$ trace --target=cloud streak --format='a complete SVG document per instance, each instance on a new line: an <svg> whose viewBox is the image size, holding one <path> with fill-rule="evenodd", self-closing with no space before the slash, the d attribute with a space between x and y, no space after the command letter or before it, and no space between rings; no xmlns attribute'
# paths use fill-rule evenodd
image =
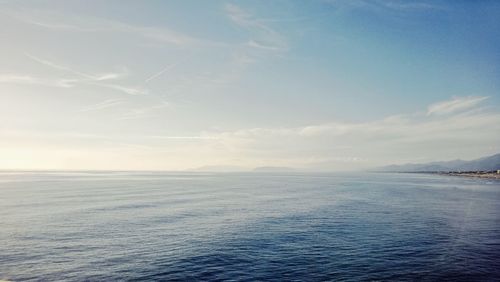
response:
<svg viewBox="0 0 500 282"><path fill-rule="evenodd" d="M78 77L68 81L72 83L71 86L73 86L76 84L85 84L97 86L107 88L130 95L144 95L148 93L147 89L136 87L126 86L114 83L106 82L112 80L116 80L124 77L126 75L123 73L116 73L94 74L88 74L60 64L26 53L25 55L29 58L38 63L56 70L62 71L67 74L71 74ZM27 80L23 82L29 83L29 81Z"/></svg>
<svg viewBox="0 0 500 282"><path fill-rule="evenodd" d="M439 102L434 104L430 105L427 110L427 115L440 115L449 114L466 110L474 107L490 97L482 96L477 97L473 96L469 96L467 97L456 97L448 101Z"/></svg>
<svg viewBox="0 0 500 282"><path fill-rule="evenodd" d="M120 99L108 99L99 103L80 109L79 112L87 112L105 109L108 108L113 107L120 104L124 103L124 101Z"/></svg>
<svg viewBox="0 0 500 282"><path fill-rule="evenodd" d="M0 83L24 84L45 86L52 87L67 88L75 87L75 83L79 80L71 79L51 79L35 77L30 75L6 74L0 74Z"/></svg>
<svg viewBox="0 0 500 282"><path fill-rule="evenodd" d="M161 43L186 46L190 45L194 45L202 43L201 41L188 35L174 31L165 27L151 27L134 25L112 20L93 17L68 16L53 12L49 13L41 11L25 11L21 12L11 11L9 15L20 21L46 29L73 32L88 32L101 33L105 32L124 33L145 38L154 41Z"/></svg>
<svg viewBox="0 0 500 282"><path fill-rule="evenodd" d="M117 118L117 120L131 120L148 118L153 117L158 113L158 111L172 106L170 102L164 101L159 102L161 103L153 104L155 105L145 107L137 108L130 110L124 114Z"/></svg>
<svg viewBox="0 0 500 282"><path fill-rule="evenodd" d="M269 51L286 51L289 47L286 38L262 21L256 18L251 14L235 4L227 4L225 8L228 17L237 25L244 28L250 32L252 37L246 44L248 46L253 48L262 49Z"/></svg>
<svg viewBox="0 0 500 282"><path fill-rule="evenodd" d="M145 80L146 83L151 81L161 76L162 75L166 72L174 68L178 64L170 64L163 69L157 73L151 76Z"/></svg>
<svg viewBox="0 0 500 282"><path fill-rule="evenodd" d="M500 111L480 110L478 103L475 111L457 112L445 115L428 116L424 113L416 114L392 116L377 120L361 122L350 122L334 121L327 123L296 127L266 128L253 128L228 131L205 131L198 134L176 135L111 135L102 136L94 134L70 133L59 134L55 133L45 136L17 136L22 140L42 142L68 144L69 139L74 143L90 144L93 154L98 150L130 160L137 158L150 164L147 168L165 168L165 157L169 160L167 167L180 169L203 165L224 164L238 164L245 167L268 166L291 166L301 169L319 171L344 170L368 168L391 163L400 163L415 159L415 150L419 152L418 158L422 161L429 161L441 159L469 158L496 153L500 139ZM138 109L138 113L132 114L127 118L141 118L150 117L155 111L169 105L163 104ZM107 100L87 108L89 111L113 106L119 101Z"/></svg>
<svg viewBox="0 0 500 282"><path fill-rule="evenodd" d="M431 2L428 3L420 1L385 0L372 0L374 1L366 0L322 0L326 3L338 7L348 8L363 9L367 9L375 11L381 11L410 12L426 11L435 10L440 10L444 8Z"/></svg>

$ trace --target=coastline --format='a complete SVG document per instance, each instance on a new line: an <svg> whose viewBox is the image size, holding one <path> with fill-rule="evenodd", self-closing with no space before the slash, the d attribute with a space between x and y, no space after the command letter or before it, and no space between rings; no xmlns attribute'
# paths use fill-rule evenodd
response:
<svg viewBox="0 0 500 282"><path fill-rule="evenodd" d="M495 172L438 172L438 174L454 176L468 177L479 178L493 179L500 180L500 174Z"/></svg>
<svg viewBox="0 0 500 282"><path fill-rule="evenodd" d="M432 171L408 171L404 172L392 172L395 173L408 173L425 174L429 174L447 176L455 176L473 178L480 178L487 179L500 180L500 173L494 172L471 171L465 172L452 172Z"/></svg>

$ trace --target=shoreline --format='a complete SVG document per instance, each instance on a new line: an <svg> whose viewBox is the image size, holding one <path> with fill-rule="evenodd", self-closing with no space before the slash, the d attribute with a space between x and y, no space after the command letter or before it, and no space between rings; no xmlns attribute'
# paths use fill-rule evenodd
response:
<svg viewBox="0 0 500 282"><path fill-rule="evenodd" d="M491 172L483 172L485 173L479 172L462 172L464 173L458 172L447 172L442 173L439 173L437 174L454 176L469 177L476 178L493 179L500 180L500 174Z"/></svg>
<svg viewBox="0 0 500 282"><path fill-rule="evenodd" d="M492 172L476 172L472 171L466 172L450 172L428 171L408 171L406 172L392 172L395 173L405 173L426 174L438 175L447 176L455 176L473 178L492 179L496 180L500 180L500 173Z"/></svg>

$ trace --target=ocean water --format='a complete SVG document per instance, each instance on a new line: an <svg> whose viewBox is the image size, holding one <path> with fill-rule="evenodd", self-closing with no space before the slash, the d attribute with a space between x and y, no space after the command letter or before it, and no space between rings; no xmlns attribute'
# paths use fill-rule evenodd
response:
<svg viewBox="0 0 500 282"><path fill-rule="evenodd" d="M68 173L1 172L0 177L0 279L19 281L324 281L500 281L500 181L416 174L250 174L84 172Z"/></svg>

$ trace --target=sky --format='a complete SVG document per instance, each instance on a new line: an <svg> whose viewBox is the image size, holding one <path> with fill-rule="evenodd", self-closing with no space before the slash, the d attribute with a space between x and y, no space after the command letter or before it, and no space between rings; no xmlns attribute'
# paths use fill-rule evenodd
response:
<svg viewBox="0 0 500 282"><path fill-rule="evenodd" d="M18 1L0 0L0 169L183 170L201 168L249 169L262 166L283 166L310 171L331 171L365 169L384 165L458 159L471 159L500 153L500 1L401 1L397 0L223 1L174 1L88 0Z"/></svg>

